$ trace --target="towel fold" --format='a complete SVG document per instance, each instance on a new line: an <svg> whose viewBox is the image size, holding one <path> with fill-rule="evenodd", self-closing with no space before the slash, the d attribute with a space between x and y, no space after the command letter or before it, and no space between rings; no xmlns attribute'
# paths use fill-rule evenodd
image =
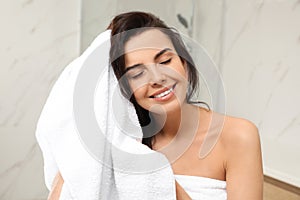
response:
<svg viewBox="0 0 300 200"><path fill-rule="evenodd" d="M55 175L60 172L64 180L60 199L88 200L109 199L165 199L176 199L175 182L171 166L165 156L148 148L137 140L142 134L132 105L120 95L117 81L108 64L110 41L110 31L105 31L99 35L85 52L66 67L53 87L41 114L36 131L36 137L42 151L44 159L44 173L46 186L50 190ZM90 74L91 78L99 73L100 77L95 88L84 87L90 84L89 80L85 80L86 73L94 69L101 70L94 74ZM94 119L89 120L88 112L82 114L81 111L91 110L89 98L90 93L79 93L84 90L86 92L92 91L95 98L93 99ZM86 85L81 85L82 81L87 81Z"/></svg>

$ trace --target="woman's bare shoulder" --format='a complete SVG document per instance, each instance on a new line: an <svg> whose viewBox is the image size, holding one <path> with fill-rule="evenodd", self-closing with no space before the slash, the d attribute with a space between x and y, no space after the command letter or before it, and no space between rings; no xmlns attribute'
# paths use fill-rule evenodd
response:
<svg viewBox="0 0 300 200"><path fill-rule="evenodd" d="M235 134L239 134L238 135L247 137L247 135L257 133L257 129L258 130L255 124L247 119L224 115L225 119L224 127L224 131L226 131L227 135L230 136L232 135L235 136Z"/></svg>
<svg viewBox="0 0 300 200"><path fill-rule="evenodd" d="M258 130L255 124L247 119L235 117L218 113L216 112L212 112L217 115L218 115L220 119L222 119L223 126L222 131L221 138L222 142L226 147L230 148L230 147L234 148L238 146L250 145L257 146L259 143L259 137Z"/></svg>
<svg viewBox="0 0 300 200"><path fill-rule="evenodd" d="M226 151L230 154L234 152L234 153L247 154L251 151L260 151L260 141L258 129L254 123L246 119L230 116L226 115L222 115L224 116L224 122L221 139Z"/></svg>

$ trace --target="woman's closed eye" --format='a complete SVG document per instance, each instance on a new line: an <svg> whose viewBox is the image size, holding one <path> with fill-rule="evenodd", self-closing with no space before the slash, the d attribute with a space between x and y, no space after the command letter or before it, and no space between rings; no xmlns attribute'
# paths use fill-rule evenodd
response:
<svg viewBox="0 0 300 200"><path fill-rule="evenodd" d="M145 71L142 71L134 75L130 75L132 76L129 78L133 79L136 79L142 76L144 72Z"/></svg>
<svg viewBox="0 0 300 200"><path fill-rule="evenodd" d="M167 64L171 62L172 58L170 58L164 61L159 63L160 64Z"/></svg>
<svg viewBox="0 0 300 200"><path fill-rule="evenodd" d="M140 77L144 74L145 70L131 70L131 72L127 73L128 78L132 79L136 79Z"/></svg>

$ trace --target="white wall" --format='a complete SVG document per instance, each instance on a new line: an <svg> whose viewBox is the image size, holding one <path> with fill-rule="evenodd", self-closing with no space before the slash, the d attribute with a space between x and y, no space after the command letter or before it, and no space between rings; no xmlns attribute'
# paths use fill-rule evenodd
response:
<svg viewBox="0 0 300 200"><path fill-rule="evenodd" d="M222 56L220 65L226 88L228 113L234 115L244 117L253 121L259 127L262 143L265 174L294 185L300 186L300 147L299 143L300 139L300 94L299 90L300 82L299 76L300 72L300 2L296 0L268 0L262 1L232 0L226 0L223 5L222 34L221 38L222 50L221 56Z"/></svg>
<svg viewBox="0 0 300 200"><path fill-rule="evenodd" d="M48 193L44 183L43 174L43 164L42 155L35 138L35 128L40 112L49 92L51 87L66 64L79 55L80 44L80 0L66 0L62 1L56 0L23 0L19 1L0 1L0 21L1 27L0 36L0 53L1 57L0 61L1 65L0 70L0 117L0 199L6 200L39 199L46 199Z"/></svg>

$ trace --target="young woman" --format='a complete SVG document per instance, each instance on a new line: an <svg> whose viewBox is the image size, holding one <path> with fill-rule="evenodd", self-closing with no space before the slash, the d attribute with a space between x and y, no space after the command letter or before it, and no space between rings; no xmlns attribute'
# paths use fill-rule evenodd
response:
<svg viewBox="0 0 300 200"><path fill-rule="evenodd" d="M174 172L176 183L177 199L187 199L196 198L202 193L207 199L252 200L262 200L263 176L260 143L257 128L250 122L244 119L230 117L196 105L190 100L198 86L198 76L194 63L178 33L152 14L140 12L130 12L116 16L108 27L111 31L111 41L110 60L115 74L120 83L122 94L133 103L144 135L142 143L154 150L162 152L168 158ZM53 190L53 196L59 195L59 189L63 182L59 173L55 181L57 185ZM204 156L199 156L200 148L208 149ZM207 137L214 138L215 142L204 144ZM206 144L210 147L202 147Z"/></svg>

